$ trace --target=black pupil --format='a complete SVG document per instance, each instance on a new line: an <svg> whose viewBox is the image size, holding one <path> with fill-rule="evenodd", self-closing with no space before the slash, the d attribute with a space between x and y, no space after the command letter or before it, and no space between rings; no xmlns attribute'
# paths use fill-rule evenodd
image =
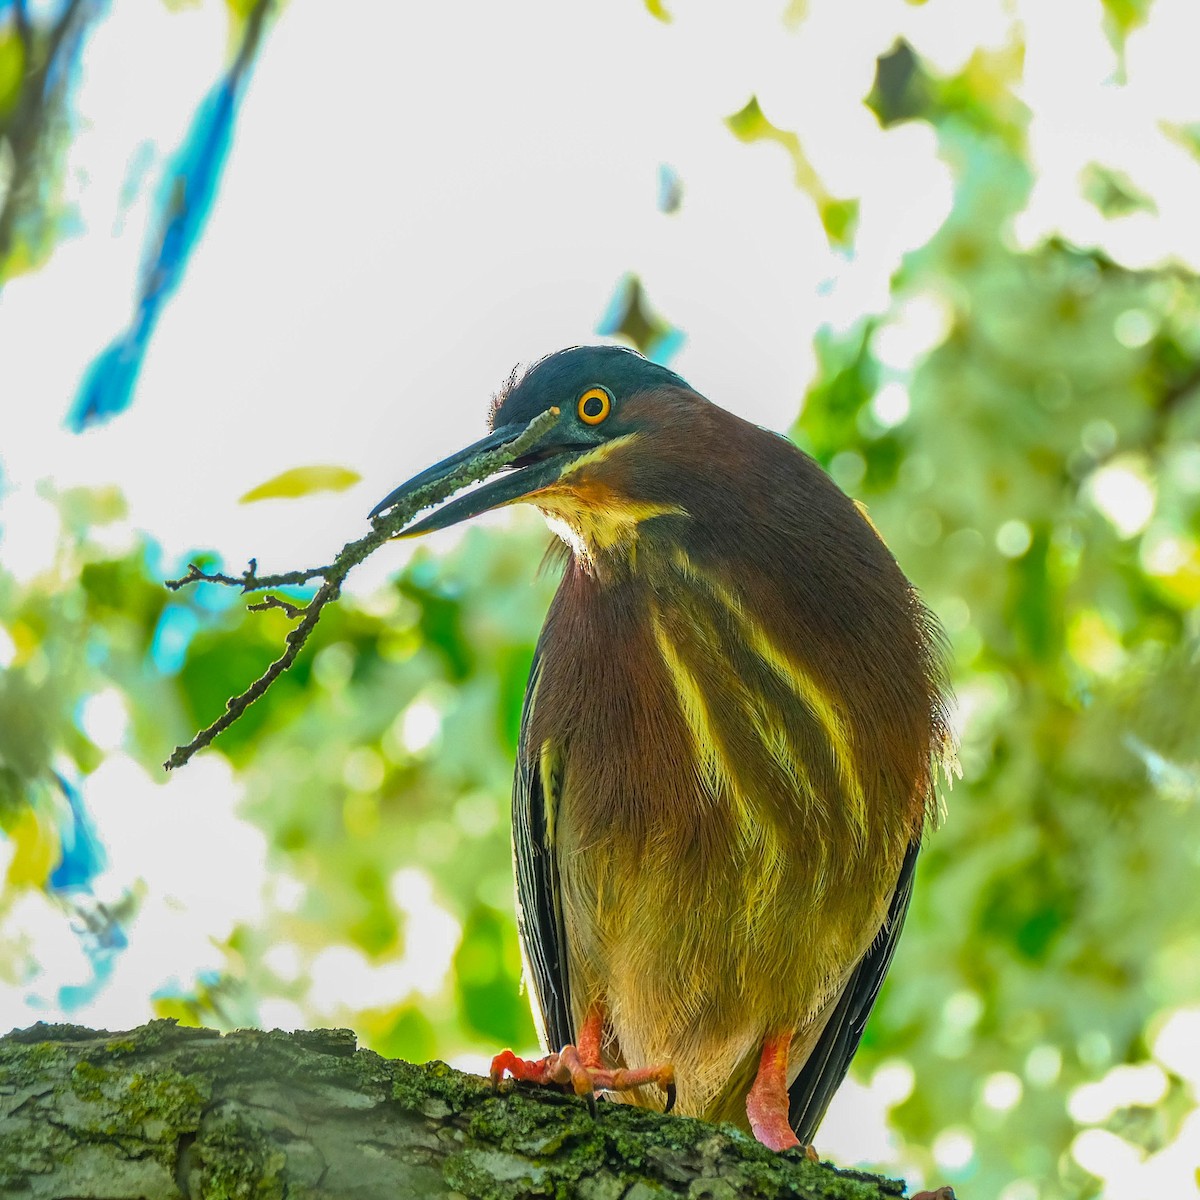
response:
<svg viewBox="0 0 1200 1200"><path fill-rule="evenodd" d="M583 408L584 414L590 417L596 417L600 416L604 408L604 403L601 397L593 396L588 398L584 401Z"/></svg>

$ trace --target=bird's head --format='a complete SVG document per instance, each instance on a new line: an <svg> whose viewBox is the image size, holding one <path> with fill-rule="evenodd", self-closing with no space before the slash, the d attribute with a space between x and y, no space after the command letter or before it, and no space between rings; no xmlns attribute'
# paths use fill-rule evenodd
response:
<svg viewBox="0 0 1200 1200"><path fill-rule="evenodd" d="M686 498L669 476L670 445L687 445L680 420L697 407L713 409L676 374L634 352L613 346L582 346L561 351L540 360L520 378L514 378L493 403L490 434L402 484L373 509L372 518L406 499L420 488L447 478L480 456L516 441L535 417L551 411L556 418L532 446L503 471L474 490L452 500L404 530L402 536L414 536L447 527L488 510L522 501L534 503L578 556L585 559L631 546L641 522L651 517L686 514Z"/></svg>

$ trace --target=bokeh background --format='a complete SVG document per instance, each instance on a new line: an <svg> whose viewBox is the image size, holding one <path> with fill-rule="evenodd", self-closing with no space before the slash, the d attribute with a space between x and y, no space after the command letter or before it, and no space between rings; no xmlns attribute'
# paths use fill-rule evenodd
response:
<svg viewBox="0 0 1200 1200"><path fill-rule="evenodd" d="M157 1014L224 1027L348 1025L379 1052L480 1068L499 1045L533 1048L512 912L507 804L521 690L554 575L537 570L548 536L534 514L513 513L376 555L358 571L295 668L211 749L168 778L159 764L278 654L288 622L212 585L170 594L161 584L188 563L283 570L326 562L397 481L483 432L487 400L515 365L567 344L612 337L669 363L720 404L789 434L861 500L946 627L953 648L961 769L922 862L908 929L862 1050L818 1141L825 1154L997 1200L1200 1196L1200 94L1194 63L1200 20L1195 0L645 0L436 4L237 0L0 0L0 1028L56 1019L123 1029Z"/></svg>

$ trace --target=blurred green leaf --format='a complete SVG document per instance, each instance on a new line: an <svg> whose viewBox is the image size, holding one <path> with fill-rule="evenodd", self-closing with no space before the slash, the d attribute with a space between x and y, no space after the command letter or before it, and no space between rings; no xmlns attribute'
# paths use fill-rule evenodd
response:
<svg viewBox="0 0 1200 1200"><path fill-rule="evenodd" d="M476 905L468 915L454 965L459 1001L464 1018L474 1031L502 1046L527 1046L534 1040L528 1005L519 994L519 962L513 962L510 920L485 905Z"/></svg>
<svg viewBox="0 0 1200 1200"><path fill-rule="evenodd" d="M427 567L420 567L399 583L400 593L416 604L419 612L418 625L423 641L443 657L454 679L464 679L473 671L475 664L475 653L462 628L461 605L455 598L438 589Z"/></svg>
<svg viewBox="0 0 1200 1200"><path fill-rule="evenodd" d="M1107 218L1127 215L1136 212L1157 213L1157 205L1153 199L1140 191L1126 173L1092 162L1084 170L1081 183L1083 195Z"/></svg>
<svg viewBox="0 0 1200 1200"><path fill-rule="evenodd" d="M775 143L783 148L792 161L796 186L812 200L831 244L844 247L852 244L857 225L857 200L834 197L825 186L808 158L798 135L773 124L764 113L756 96L752 96L744 107L726 119L727 126L739 140L748 143L764 141Z"/></svg>
<svg viewBox="0 0 1200 1200"><path fill-rule="evenodd" d="M250 503L268 499L292 499L326 491L344 491L360 481L362 476L348 468L332 465L310 465L286 470L251 489L240 497L239 503Z"/></svg>
<svg viewBox="0 0 1200 1200"><path fill-rule="evenodd" d="M21 82L25 67L25 56L23 47L15 29L0 30L0 117L4 117L15 105L20 95Z"/></svg>
<svg viewBox="0 0 1200 1200"><path fill-rule="evenodd" d="M680 331L651 307L644 286L636 275L626 274L619 282L607 311L598 324L597 332L604 336L620 338L648 357L660 359L672 352L680 336Z"/></svg>
<svg viewBox="0 0 1200 1200"><path fill-rule="evenodd" d="M410 1062L421 1063L437 1057L441 1051L436 1030L432 1023L419 1007L407 1006L383 1020L372 1021L368 1013L361 1030L368 1035L373 1049L384 1057L400 1058Z"/></svg>
<svg viewBox="0 0 1200 1200"><path fill-rule="evenodd" d="M1125 40L1130 33L1145 23L1153 4L1153 0L1102 0L1105 17L1105 24L1111 39L1118 50L1123 49Z"/></svg>
<svg viewBox="0 0 1200 1200"><path fill-rule="evenodd" d="M918 56L909 42L900 37L888 52L877 58L874 83L864 103L876 114L882 127L887 128L898 123L926 115L931 99L930 80Z"/></svg>

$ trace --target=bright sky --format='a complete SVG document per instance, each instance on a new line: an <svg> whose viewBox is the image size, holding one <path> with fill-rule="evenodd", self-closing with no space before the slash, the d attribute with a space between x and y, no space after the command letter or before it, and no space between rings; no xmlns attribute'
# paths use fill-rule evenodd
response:
<svg viewBox="0 0 1200 1200"><path fill-rule="evenodd" d="M1095 0L855 0L809 0L805 23L785 25L783 0L687 0L665 26L637 0L402 5L376 0L292 0L268 35L246 96L216 207L181 286L156 330L133 407L104 426L75 436L62 423L86 365L130 315L155 179L226 60L228 30L221 0L169 7L158 0L121 0L89 41L68 178L80 223L43 270L11 281L0 295L0 556L23 579L50 563L57 526L35 486L118 483L130 500L131 527L147 530L173 559L193 548L216 548L235 569L255 554L266 571L318 562L366 528L365 513L401 479L483 433L487 401L515 364L593 337L620 276L637 271L655 308L687 334L673 366L713 400L774 429L791 424L812 371L812 333L887 307L889 279L904 252L928 240L949 210L952 184L929 127L915 122L883 132L863 103L878 56L902 33L937 70L958 71L976 47L1001 47L1019 26L1028 45L1022 94L1031 107L1036 190L1013 235L1030 243L1056 230L1136 266L1173 256L1200 270L1200 172L1164 124L1200 121L1193 57L1200 35L1196 0L1156 0L1149 25L1129 38L1122 87L1115 53L1099 31ZM202 899L203 878L151 881L145 919L166 923L124 957L125 984L72 1018L128 1025L141 1019L156 977L193 970L209 939L253 913L269 890L262 848L247 827L238 887ZM116 863L122 863L121 829L143 828L150 808L160 815L163 845L181 843L175 820L195 807L184 789L208 787L205 827L224 839L237 819L237 792L216 761L194 764L163 790L117 753L87 794L125 796L124 823L105 828ZM723 123L755 93L773 123L795 131L831 193L862 198L855 255L833 253L779 146L740 144ZM239 506L238 496L281 470L310 462L347 465L365 478L347 493ZM1125 172L1159 202L1159 214L1106 221L1080 197L1079 171L1094 159ZM901 365L928 344L930 320L918 311L897 323L891 353ZM666 216L654 204L662 163L682 178L682 210ZM395 566L400 551L378 555L358 576L361 587ZM43 981L41 1003L75 967L65 937L58 980ZM124 877L158 858L140 843ZM174 889L180 906L152 903ZM878 1087L897 1089L895 1070Z"/></svg>
<svg viewBox="0 0 1200 1200"><path fill-rule="evenodd" d="M104 427L73 436L61 422L87 364L130 314L155 177L226 59L227 25L221 0L169 9L158 0L122 0L88 44L78 105L83 120L68 166L80 226L42 271L13 280L0 295L0 458L10 490L0 503L6 565L25 576L48 560L47 520L29 486L118 482L130 499L133 525L150 531L172 555L214 546L234 565L253 554L278 566L319 558L364 528L364 513L400 479L482 432L487 399L516 363L595 336L595 327L624 271L640 273L653 304L688 336L673 365L711 398L771 428L790 424L812 370L811 333L887 305L887 281L904 251L927 240L949 209L951 182L928 127L915 122L882 132L863 104L876 57L902 32L937 69L957 71L975 48L1003 46L1015 19L1002 0L863 1L848 15L840 0L811 0L804 24L785 27L779 2L683 3L670 26L653 19L638 1L404 6L360 0L331 10L317 0L293 0L268 36L247 95L216 209L187 273L154 336L133 407ZM1196 41L1198 14L1189 0L1157 0L1152 23L1129 39L1126 86L1112 86L1117 64L1088 0L1016 4L1028 47L1024 92L1035 114L1031 138L1041 177L1016 233L1029 241L1058 229L1139 264L1174 254L1200 265L1200 173L1161 123L1200 119L1200 93L1180 56ZM861 229L853 258L833 253L779 146L740 144L723 123L755 93L775 124L799 131L806 151L834 195L861 195ZM238 506L237 496L284 468L319 461L355 468L365 482L342 496ZM1107 223L1079 196L1078 171L1095 158L1127 172L1163 211ZM682 210L665 216L654 205L659 165L674 167L684 183Z"/></svg>
<svg viewBox="0 0 1200 1200"><path fill-rule="evenodd" d="M487 399L516 363L595 336L595 327L624 271L639 272L653 302L688 338L673 365L716 401L772 428L790 424L812 370L812 331L886 306L888 280L904 251L927 240L949 209L951 184L928 127L915 122L883 132L862 104L877 56L902 32L937 69L957 71L975 48L1003 46L1015 23L1001 0L866 1L848 12L837 0L812 0L803 25L785 27L779 2L689 3L665 26L634 0L602 5L541 0L463 6L350 3L331 11L317 0L293 0L268 36L241 112L233 151L209 227L154 337L132 409L82 437L64 431L61 420L89 361L123 325L131 308L155 176L224 63L228 26L220 0L170 10L158 0L123 0L90 41L78 105L83 122L68 165L81 226L42 271L12 281L0 296L0 457L10 491L0 503L6 565L25 576L48 559L47 517L28 489L37 481L119 483L130 499L133 525L150 531L172 555L214 546L234 565L253 554L282 567L320 557L363 529L365 512L399 480L482 432ZM1042 176L1017 233L1030 240L1059 228L1141 263L1173 253L1200 264L1200 173L1159 123L1200 118L1200 95L1179 57L1198 30L1189 0L1158 0L1151 25L1129 39L1127 86L1112 87L1117 64L1088 0L1017 4L1028 45L1025 93L1035 114L1032 141ZM775 124L799 131L806 151L834 195L861 195L861 230L853 258L830 251L810 201L792 185L791 164L779 146L740 144L723 123L755 93ZM365 481L342 496L238 506L239 495L285 468L314 461L348 465ZM1079 197L1078 170L1095 157L1131 174L1165 211L1106 223ZM667 216L654 207L659 165L674 167L684 183L682 210Z"/></svg>

